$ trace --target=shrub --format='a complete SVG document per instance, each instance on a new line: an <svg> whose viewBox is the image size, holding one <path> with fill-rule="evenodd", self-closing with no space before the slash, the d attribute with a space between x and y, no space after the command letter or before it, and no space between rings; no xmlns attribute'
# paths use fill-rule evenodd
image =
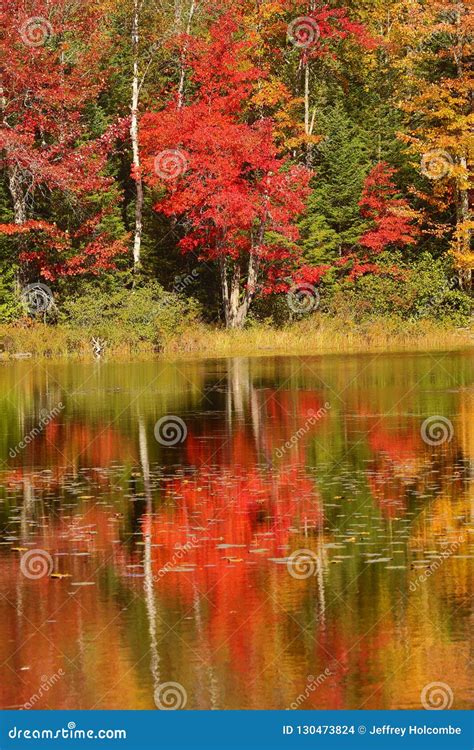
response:
<svg viewBox="0 0 474 750"><path fill-rule="evenodd" d="M105 292L92 286L84 288L81 293L73 298L66 298L59 305L59 321L71 327L83 329L92 336L101 337L112 343L127 339L131 342L149 341L160 347L171 334L177 334L187 326L198 319L199 307L195 301L164 290L156 281L133 289L117 289L110 292Z"/></svg>
<svg viewBox="0 0 474 750"><path fill-rule="evenodd" d="M9 323L21 317L25 312L18 295L15 291L15 276L17 268L10 263L3 261L0 264L0 323Z"/></svg>
<svg viewBox="0 0 474 750"><path fill-rule="evenodd" d="M333 315L359 323L389 316L407 321L426 319L459 326L468 325L471 317L472 300L467 293L454 288L455 279L442 262L425 253L412 265L397 264L399 274L366 275L353 282L339 281L322 296L323 308Z"/></svg>

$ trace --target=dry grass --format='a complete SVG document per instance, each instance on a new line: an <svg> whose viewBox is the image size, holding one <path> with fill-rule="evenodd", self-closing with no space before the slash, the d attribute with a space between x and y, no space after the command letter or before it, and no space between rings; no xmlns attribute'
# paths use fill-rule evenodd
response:
<svg viewBox="0 0 474 750"><path fill-rule="evenodd" d="M26 355L36 358L56 359L69 358L87 361L95 359L90 335L79 329L73 329L63 326L51 326L40 324L36 324L27 327L19 326L0 326L0 359L13 359L22 358ZM156 348L149 342L138 341L125 333L122 337L114 330L113 343L107 343L105 356L118 360L129 360L135 358L152 358L157 356Z"/></svg>
<svg viewBox="0 0 474 750"><path fill-rule="evenodd" d="M180 336L172 337L163 343L161 351L150 342L138 341L127 333L118 337L115 331L115 342L107 346L105 357L117 361L150 359L162 356L177 358L184 357L220 357L283 354L358 353L363 352L427 351L463 349L474 346L474 329L449 329L428 321L419 321L415 323L401 323L395 320L383 320L360 326L334 319L320 317L278 329L262 325L239 331L227 331L216 327L196 325ZM83 331L37 324L27 328L8 326L0 326L0 359L16 359L24 353L36 358L60 359L65 357L91 361L94 357L90 338Z"/></svg>
<svg viewBox="0 0 474 750"><path fill-rule="evenodd" d="M403 323L385 320L361 326L356 326L329 318L325 319L320 318L318 322L306 321L279 329L260 326L241 331L228 331L216 328L195 327L178 338L170 340L165 347L165 353L180 356L204 356L226 357L236 355L296 354L381 352L465 349L474 345L474 330L464 329L449 329L428 321L419 321L415 323Z"/></svg>

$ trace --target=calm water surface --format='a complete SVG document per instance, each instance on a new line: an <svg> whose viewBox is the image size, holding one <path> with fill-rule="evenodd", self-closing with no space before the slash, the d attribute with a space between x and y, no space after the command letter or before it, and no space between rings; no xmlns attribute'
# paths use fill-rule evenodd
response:
<svg viewBox="0 0 474 750"><path fill-rule="evenodd" d="M450 354L246 359L171 363L66 365L21 363L0 365L1 432L0 438L0 706L69 709L153 709L165 695L163 685L171 681L188 709L351 708L421 708L421 692L433 682L443 682L453 709L472 706L470 657L474 448L473 356L470 352ZM39 566L29 555L30 550L40 550ZM422 427L429 417L436 417L434 427Z"/></svg>

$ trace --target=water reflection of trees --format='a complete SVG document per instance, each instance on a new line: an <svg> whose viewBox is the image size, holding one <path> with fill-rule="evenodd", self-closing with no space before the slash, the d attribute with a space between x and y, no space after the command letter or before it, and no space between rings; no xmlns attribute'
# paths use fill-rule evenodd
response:
<svg viewBox="0 0 474 750"><path fill-rule="evenodd" d="M8 541L0 555L0 577L5 596L0 603L2 634L0 655L16 678L0 682L0 700L5 707L27 701L42 677L63 666L68 677L47 700L54 707L104 707L152 708L153 689L164 679L176 679L188 687L191 707L287 707L304 691L308 674L319 675L329 664L333 675L308 697L305 708L386 707L418 706L420 687L438 677L456 680L459 702L468 694L466 623L470 585L466 539L426 586L412 593L407 586L433 552L442 549L468 525L473 458L473 394L464 388L446 398L446 413L455 414L453 442L435 448L421 440L419 413L426 413L427 403L417 407L417 396L412 394L394 414L384 396L369 390L377 384L363 380L340 399L332 398L325 384L291 371L288 384L275 388L271 363L258 372L249 360L234 361L217 380L204 378L205 398L194 396L193 409L180 411L189 428L185 444L166 451L152 437L156 414L151 403L137 403L133 412L115 422L72 411L52 425L3 470L2 524ZM38 581L34 588L18 574L19 553L7 548L35 544L51 551L57 570L71 575L71 579ZM288 574L284 559L293 549L313 549L318 561L316 576L298 582ZM332 408L280 456L277 452L328 399ZM367 565L367 553L390 556L392 565ZM397 375L385 373L388 389L396 390ZM72 582L89 582L95 585L73 588Z"/></svg>

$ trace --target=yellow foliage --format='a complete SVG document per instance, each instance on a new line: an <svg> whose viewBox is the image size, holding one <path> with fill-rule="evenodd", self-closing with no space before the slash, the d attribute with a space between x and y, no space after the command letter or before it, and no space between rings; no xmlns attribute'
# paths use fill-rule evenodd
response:
<svg viewBox="0 0 474 750"><path fill-rule="evenodd" d="M469 221L460 222L457 227L450 250L451 255L454 257L457 268L468 270L474 268L474 249L470 243L470 237L474 228L474 220L467 220Z"/></svg>
<svg viewBox="0 0 474 750"><path fill-rule="evenodd" d="M265 2L260 5L259 11L259 15L262 21L271 19L273 16L281 14L285 10L280 2Z"/></svg>
<svg viewBox="0 0 474 750"><path fill-rule="evenodd" d="M253 103L257 106L274 106L279 104L286 103L291 99L291 95L286 85L281 81L275 78L259 83L259 88L254 94L252 98Z"/></svg>

